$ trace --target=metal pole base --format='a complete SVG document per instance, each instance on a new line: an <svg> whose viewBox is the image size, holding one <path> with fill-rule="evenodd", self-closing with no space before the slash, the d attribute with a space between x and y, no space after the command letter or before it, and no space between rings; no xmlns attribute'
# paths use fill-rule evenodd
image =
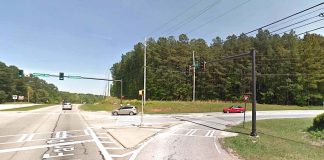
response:
<svg viewBox="0 0 324 160"><path fill-rule="evenodd" d="M250 136L256 137L257 135L257 133L252 132L251 131Z"/></svg>

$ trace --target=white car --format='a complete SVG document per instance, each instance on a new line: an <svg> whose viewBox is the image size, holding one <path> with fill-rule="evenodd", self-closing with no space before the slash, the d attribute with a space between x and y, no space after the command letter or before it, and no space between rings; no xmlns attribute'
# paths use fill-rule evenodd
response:
<svg viewBox="0 0 324 160"><path fill-rule="evenodd" d="M67 110L65 109L72 110L72 104L67 102L64 102L62 105L62 110Z"/></svg>

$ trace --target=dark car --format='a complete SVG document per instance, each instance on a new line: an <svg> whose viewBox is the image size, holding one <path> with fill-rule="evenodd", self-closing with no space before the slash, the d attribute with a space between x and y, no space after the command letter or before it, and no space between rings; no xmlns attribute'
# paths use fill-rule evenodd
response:
<svg viewBox="0 0 324 160"><path fill-rule="evenodd" d="M245 112L245 108L242 107L237 105L238 106L233 106L226 108L223 109L223 112L226 113L241 113Z"/></svg>

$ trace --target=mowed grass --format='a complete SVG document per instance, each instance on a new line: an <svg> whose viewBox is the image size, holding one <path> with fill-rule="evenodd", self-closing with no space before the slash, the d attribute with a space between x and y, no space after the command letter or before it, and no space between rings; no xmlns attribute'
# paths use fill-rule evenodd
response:
<svg viewBox="0 0 324 160"><path fill-rule="evenodd" d="M144 110L145 113L156 114L188 113L192 113L215 112L221 112L225 107L229 107L233 105L239 105L244 106L244 103L228 103L212 101L198 101L194 102L186 101L147 101ZM119 99L111 97L97 104L86 104L81 106L81 109L88 111L110 111L114 109L119 108L120 104L120 100ZM295 106L277 105L257 104L257 111L276 110L318 110L324 109L324 107L320 106L309 106L305 107ZM137 100L124 100L123 103L124 105L128 104L135 105L139 109L141 109L141 101ZM247 103L247 110L251 110L251 103Z"/></svg>
<svg viewBox="0 0 324 160"><path fill-rule="evenodd" d="M42 104L40 105L36 105L27 107L15 108L10 109L0 110L1 111L28 111L37 109L46 107L54 105L52 104Z"/></svg>
<svg viewBox="0 0 324 160"><path fill-rule="evenodd" d="M254 138L249 136L251 126L251 122L246 123L246 129L244 129L239 125L228 130L241 133L236 137L231 137L222 139L221 141L225 148L231 148L228 150L233 150L235 155L236 154L241 158L249 160L290 160L294 159L303 160L323 160L324 156L324 141L319 139L314 138L306 131L308 127L312 126L312 118L308 118L304 119L283 119L261 120L257 121L257 132L260 137Z"/></svg>

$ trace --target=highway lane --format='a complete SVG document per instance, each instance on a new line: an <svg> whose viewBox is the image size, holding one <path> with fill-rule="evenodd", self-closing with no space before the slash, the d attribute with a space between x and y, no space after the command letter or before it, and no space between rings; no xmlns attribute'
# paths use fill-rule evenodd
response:
<svg viewBox="0 0 324 160"><path fill-rule="evenodd" d="M62 111L60 105L59 105L49 107L40 109L31 112L15 113L1 113L0 132L0 155L1 159L15 160L32 159L97 159L104 159L103 153L98 146L99 145L96 133L101 131L93 128L89 128L87 124L79 114L78 106L74 106L73 110Z"/></svg>

